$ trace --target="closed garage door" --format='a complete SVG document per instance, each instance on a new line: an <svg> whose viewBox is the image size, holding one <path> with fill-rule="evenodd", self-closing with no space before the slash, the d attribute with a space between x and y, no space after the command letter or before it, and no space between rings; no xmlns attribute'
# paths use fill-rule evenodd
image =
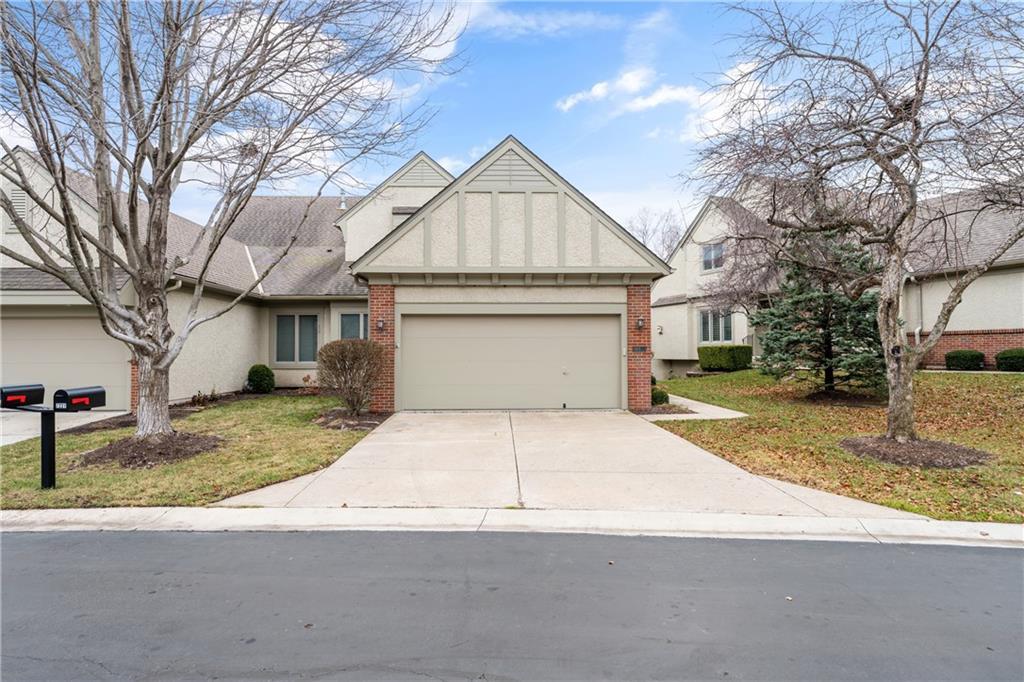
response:
<svg viewBox="0 0 1024 682"><path fill-rule="evenodd" d="M400 365L397 372L399 405L402 409L512 409L617 408L621 406L621 327L619 315L539 315L465 315L461 316L405 315L401 319Z"/></svg>
<svg viewBox="0 0 1024 682"><path fill-rule="evenodd" d="M4 316L0 321L0 349L2 353L2 384L43 383L46 387L46 401L50 404L53 391L59 388L102 384L106 389L106 409L128 410L129 406L129 353L125 346L105 335L95 317L15 318Z"/></svg>

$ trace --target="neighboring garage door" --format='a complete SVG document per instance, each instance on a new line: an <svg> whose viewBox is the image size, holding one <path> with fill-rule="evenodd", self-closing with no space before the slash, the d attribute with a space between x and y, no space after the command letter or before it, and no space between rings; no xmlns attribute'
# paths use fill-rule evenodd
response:
<svg viewBox="0 0 1024 682"><path fill-rule="evenodd" d="M0 320L0 348L2 356L2 384L41 383L46 386L46 401L50 404L53 391L59 388L94 385L105 386L107 409L127 410L129 406L129 352L123 344L106 336L95 317L12 318L4 315Z"/></svg>
<svg viewBox="0 0 1024 682"><path fill-rule="evenodd" d="M621 391L622 346L620 317L615 315L402 315L401 324L400 365L397 372L399 404L401 409L506 409L617 408L622 406Z"/></svg>

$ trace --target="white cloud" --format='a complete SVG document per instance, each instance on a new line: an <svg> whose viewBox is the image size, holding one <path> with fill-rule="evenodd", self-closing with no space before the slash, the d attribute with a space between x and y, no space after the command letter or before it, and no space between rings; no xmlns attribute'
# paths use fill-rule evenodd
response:
<svg viewBox="0 0 1024 682"><path fill-rule="evenodd" d="M437 159L438 163L451 173L456 176L460 174L477 161L497 144L497 140L492 140L482 144L478 144L471 147L465 155L460 156L446 155Z"/></svg>
<svg viewBox="0 0 1024 682"><path fill-rule="evenodd" d="M662 85L650 94L631 99L622 107L627 111L642 111L654 108L669 103L684 103L692 106L698 104L701 96L701 91L693 86L685 85L681 86L675 85Z"/></svg>
<svg viewBox="0 0 1024 682"><path fill-rule="evenodd" d="M622 19L618 16L591 11L578 11L558 10L521 12L508 10L490 2L465 3L468 14L468 31L484 31L504 39L512 39L534 36L544 36L549 37L581 32L616 29L622 26Z"/></svg>
<svg viewBox="0 0 1024 682"><path fill-rule="evenodd" d="M652 69L645 67L638 67L623 72L613 81L601 81L595 84L588 89L571 94L557 101L555 106L563 112L568 112L577 105L583 102L604 100L613 94L633 94L641 91L647 87L653 82L655 74Z"/></svg>

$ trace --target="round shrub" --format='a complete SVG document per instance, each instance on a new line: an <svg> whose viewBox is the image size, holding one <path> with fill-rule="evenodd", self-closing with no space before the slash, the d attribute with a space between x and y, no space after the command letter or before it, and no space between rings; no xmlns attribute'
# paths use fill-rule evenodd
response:
<svg viewBox="0 0 1024 682"><path fill-rule="evenodd" d="M257 364L250 367L247 377L247 385L250 391L257 393L268 393L272 392L275 386L275 380L273 372L268 366L261 364Z"/></svg>
<svg viewBox="0 0 1024 682"><path fill-rule="evenodd" d="M657 380L655 376L652 373L651 378L651 386L655 386L657 384Z"/></svg>
<svg viewBox="0 0 1024 682"><path fill-rule="evenodd" d="M1020 372L1024 372L1024 348L1010 348L997 353L995 357L996 363L996 368L1001 371Z"/></svg>
<svg viewBox="0 0 1024 682"><path fill-rule="evenodd" d="M945 354L945 364L947 369L964 371L971 370L980 370L984 368L984 353L974 350L954 350Z"/></svg>
<svg viewBox="0 0 1024 682"><path fill-rule="evenodd" d="M652 405L661 405L669 403L669 394L662 389L655 387L651 391L651 399Z"/></svg>

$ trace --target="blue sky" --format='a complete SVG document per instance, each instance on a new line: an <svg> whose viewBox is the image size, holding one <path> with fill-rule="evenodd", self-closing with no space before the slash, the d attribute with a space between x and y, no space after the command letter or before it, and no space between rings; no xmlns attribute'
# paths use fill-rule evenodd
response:
<svg viewBox="0 0 1024 682"><path fill-rule="evenodd" d="M676 176L690 169L700 121L712 105L699 94L724 71L730 68L733 46L726 37L737 29L736 18L724 14L722 6L708 3L473 3L461 7L468 18L468 28L457 45L467 62L461 72L429 87L426 92L437 113L417 144L456 174L508 134L513 134L622 223L643 206L661 209L682 206L688 217L694 213L695 188L684 187ZM366 168L366 180L385 176L384 169Z"/></svg>
<svg viewBox="0 0 1024 682"><path fill-rule="evenodd" d="M739 30L739 18L725 13L721 4L695 3L480 2L458 4L459 23L467 27L455 46L464 66L457 73L418 84L415 104L425 104L437 113L407 152L425 151L457 175L510 133L518 138L623 225L643 207L680 210L688 221L699 208L699 188L684 185L681 177L692 171L702 121L714 118L715 102L701 94L733 65L734 44L727 38ZM206 221L216 196L188 183L179 187L172 204L174 211L201 223ZM358 195L380 182L403 163L403 159L387 157L350 169L364 187L350 192ZM315 193L323 178L309 178L290 187L294 193Z"/></svg>

